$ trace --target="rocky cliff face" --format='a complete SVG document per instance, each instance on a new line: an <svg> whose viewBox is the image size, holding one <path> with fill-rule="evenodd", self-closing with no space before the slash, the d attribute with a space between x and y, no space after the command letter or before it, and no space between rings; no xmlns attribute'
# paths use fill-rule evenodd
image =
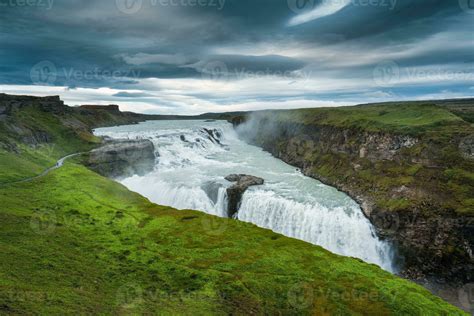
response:
<svg viewBox="0 0 474 316"><path fill-rule="evenodd" d="M48 113L55 116L63 116L71 110L60 100L58 96L44 97L19 96L0 94L0 132L0 148L12 151L17 151L16 141L31 146L53 142L54 135L48 129L47 124L41 125L28 118L28 112L44 113Z"/></svg>
<svg viewBox="0 0 474 316"><path fill-rule="evenodd" d="M69 107L57 96L41 97L0 94L0 148L10 151L17 151L17 144L21 143L34 147L38 145L52 143L68 135L75 135L86 141L94 140L92 133L93 128L125 124L134 124L149 119L149 116L120 111L117 105L102 106L88 105L80 107Z"/></svg>
<svg viewBox="0 0 474 316"><path fill-rule="evenodd" d="M0 120L4 119L14 111L24 109L30 107L36 107L46 112L50 112L56 114L63 114L67 112L69 108L60 100L59 96L38 97L30 96L19 96L3 94L0 94Z"/></svg>
<svg viewBox="0 0 474 316"><path fill-rule="evenodd" d="M102 110L114 112L120 112L119 106L117 105L108 105L104 106L100 105L82 105L81 104L80 109L91 110Z"/></svg>
<svg viewBox="0 0 474 316"><path fill-rule="evenodd" d="M263 114L254 116L244 124L241 117L233 122L241 136L249 142L262 147L284 161L300 168L307 175L318 179L347 193L360 203L366 215L378 230L380 236L394 240L404 262L402 274L415 280L433 276L445 280L464 283L472 282L474 269L473 260L474 231L472 217L459 201L456 190L465 180L449 175L456 172L454 165L461 165L460 159L468 159L472 152L471 138L460 137L444 142L408 135L383 132L375 132L354 128L344 128L328 125L302 124L275 120ZM473 166L471 160L461 161L465 168Z"/></svg>
<svg viewBox="0 0 474 316"><path fill-rule="evenodd" d="M86 165L94 171L104 176L114 178L123 178L135 175L144 175L153 170L155 163L155 149L153 143L148 140L114 140L99 148L91 151L87 160Z"/></svg>

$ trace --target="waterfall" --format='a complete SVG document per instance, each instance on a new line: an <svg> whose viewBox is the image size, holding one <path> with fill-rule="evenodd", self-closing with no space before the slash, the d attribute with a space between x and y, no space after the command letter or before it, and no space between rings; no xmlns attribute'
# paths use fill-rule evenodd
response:
<svg viewBox="0 0 474 316"><path fill-rule="evenodd" d="M344 194L311 178L305 176L298 170L273 157L259 148L247 144L239 139L233 130L231 125L222 121L213 122L195 121L152 121L135 125L100 129L96 130L96 135L104 135L114 138L148 138L154 143L157 153L157 163L154 171L142 177L134 176L121 181L129 189L139 193L158 204L170 206L179 209L194 209L218 216L225 217L227 213L227 203L226 190L231 184L223 178L232 173L250 174L265 179L265 185L251 188L243 195L241 206L236 216L238 220L253 223L261 227L270 229L281 234L321 246L337 254L359 258L367 262L376 264L388 271L394 271L391 245L378 238L372 225L365 217L357 203Z"/></svg>
<svg viewBox="0 0 474 316"><path fill-rule="evenodd" d="M257 189L245 193L237 218L240 220L253 223L261 227L268 228L283 235L306 241L323 247L335 253L346 256L355 256L367 262L374 263L389 271L393 271L391 256L391 247L377 238L374 230L359 208L352 205L343 205L333 208L329 208L317 203L313 204L296 202L279 196L273 192Z"/></svg>
<svg viewBox="0 0 474 316"><path fill-rule="evenodd" d="M216 194L216 200L215 202L201 186L192 186L178 185L160 180L159 177L144 177L134 176L122 181L125 186L147 197L153 202L179 209L186 209L199 210L215 216L225 217L227 213L227 200L225 187L218 188Z"/></svg>

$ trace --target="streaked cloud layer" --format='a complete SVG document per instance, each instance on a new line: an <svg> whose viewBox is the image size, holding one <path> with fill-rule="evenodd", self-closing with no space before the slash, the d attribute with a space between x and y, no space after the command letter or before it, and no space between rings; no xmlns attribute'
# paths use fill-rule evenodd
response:
<svg viewBox="0 0 474 316"><path fill-rule="evenodd" d="M324 17L334 14L351 4L351 0L341 0L339 1L324 1L314 6L311 10L298 15L289 20L289 26L293 26L309 22ZM305 11L303 6L307 5L307 2L301 1L295 1L295 5L296 11L300 10Z"/></svg>
<svg viewBox="0 0 474 316"><path fill-rule="evenodd" d="M210 111L220 111L343 105L379 101L433 98L469 97L474 95L474 10L461 0L245 0L134 0L33 1L28 6L19 0L0 1L0 92L44 95L59 94L71 105L96 103L100 104L117 103L127 110L151 113L195 114Z"/></svg>

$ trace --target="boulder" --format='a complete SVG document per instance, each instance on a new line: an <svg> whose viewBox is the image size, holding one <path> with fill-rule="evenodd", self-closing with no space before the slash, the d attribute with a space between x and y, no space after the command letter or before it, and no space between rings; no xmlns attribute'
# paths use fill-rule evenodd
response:
<svg viewBox="0 0 474 316"><path fill-rule="evenodd" d="M233 174L224 178L230 182L237 182L227 189L228 205L228 215L231 219L238 211L240 207L241 203L242 197L245 192L249 187L257 185L264 185L264 179L257 177L249 175L237 174Z"/></svg>
<svg viewBox="0 0 474 316"><path fill-rule="evenodd" d="M89 155L86 165L92 170L104 176L114 178L124 178L136 175L142 176L152 171L155 164L155 149L153 143L149 140L117 140L111 141L109 139L105 145L92 151Z"/></svg>

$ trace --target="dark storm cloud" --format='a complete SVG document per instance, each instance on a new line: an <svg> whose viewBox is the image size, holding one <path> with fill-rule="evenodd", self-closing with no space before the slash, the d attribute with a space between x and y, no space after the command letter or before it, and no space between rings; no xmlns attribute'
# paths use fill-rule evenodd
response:
<svg viewBox="0 0 474 316"><path fill-rule="evenodd" d="M333 15L305 23L294 27L294 32L299 32L301 38L330 42L374 37L378 35L389 34L391 35L379 38L374 44L379 44L383 42L405 41L413 39L417 40L444 30L454 22L453 18L463 14L457 1L435 0L373 0L374 5L370 5L371 1L365 0L352 0L349 5Z"/></svg>
<svg viewBox="0 0 474 316"><path fill-rule="evenodd" d="M214 65L223 65L233 80L252 75L292 77L306 71L308 75L334 79L368 79L379 62L385 59L396 62L400 67L454 66L472 70L474 40L472 31L474 25L472 12L463 11L458 1L434 0L352 0L332 14L312 19L310 15L324 5L334 6L347 0L324 0L306 1L307 6L295 7L295 0L141 0L141 7L129 8L121 6L125 0L107 0L57 1L37 0L33 6L20 5L21 0L0 0L0 84L27 85L37 82L36 73L46 69L55 75L44 83L51 85L75 87L107 87L122 90L140 88L141 80L149 78L178 78L207 79ZM130 93L123 91L114 95L121 98L147 98L147 93Z"/></svg>

